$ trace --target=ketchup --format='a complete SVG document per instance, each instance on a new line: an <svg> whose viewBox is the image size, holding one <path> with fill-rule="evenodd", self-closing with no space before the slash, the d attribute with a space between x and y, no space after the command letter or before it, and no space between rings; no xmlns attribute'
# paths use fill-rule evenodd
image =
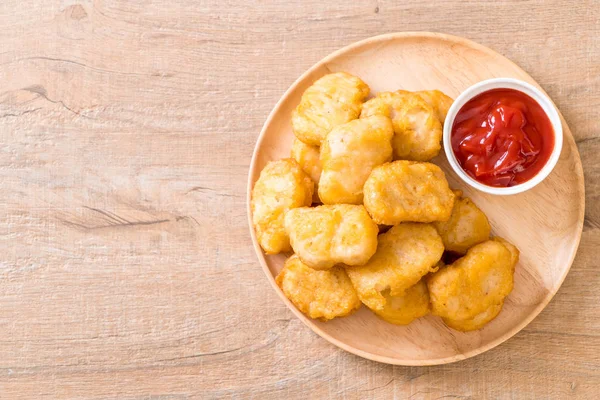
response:
<svg viewBox="0 0 600 400"><path fill-rule="evenodd" d="M480 94L467 102L459 111L452 127L451 137L452 149L461 167L474 179L489 186L500 187L514 186L527 181L535 176L547 162L554 148L554 132L551 122L542 108L534 99L522 92L511 89L494 89Z"/></svg>

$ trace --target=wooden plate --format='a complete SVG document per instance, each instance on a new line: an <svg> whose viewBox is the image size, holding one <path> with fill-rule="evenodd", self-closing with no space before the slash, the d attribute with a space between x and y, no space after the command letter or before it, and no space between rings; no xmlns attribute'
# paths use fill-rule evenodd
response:
<svg viewBox="0 0 600 400"><path fill-rule="evenodd" d="M273 280L285 262L285 255L265 256L258 244L252 227L251 235L258 258L272 286L292 311L315 332L332 343L354 354L380 362L403 365L433 365L458 361L481 353L503 342L518 332L537 316L558 290L571 266L581 237L584 215L584 183L581 161L571 132L563 119L564 143L561 157L553 172L545 181L526 193L510 196L494 196L479 192L462 183L452 171L443 153L434 160L445 172L451 187L462 189L488 216L495 235L502 236L519 247L521 256L515 275L515 286L499 316L482 330L464 333L447 328L438 317L430 316L418 320L407 326L396 326L380 320L364 306L353 316L325 322L309 319L297 310L283 295ZM331 54L303 74L286 92L269 115L257 142L249 172L248 203L253 185L266 162L289 156L293 136L290 123L290 113L297 105L304 90L318 78L330 72L346 71L362 78L370 87L373 93L389 90L404 89L408 90L439 89L453 97L476 82L493 77L515 77L539 86L528 74L508 59L485 47L465 39L443 34L419 32L382 35L353 44ZM248 206L248 215L251 227L250 210Z"/></svg>

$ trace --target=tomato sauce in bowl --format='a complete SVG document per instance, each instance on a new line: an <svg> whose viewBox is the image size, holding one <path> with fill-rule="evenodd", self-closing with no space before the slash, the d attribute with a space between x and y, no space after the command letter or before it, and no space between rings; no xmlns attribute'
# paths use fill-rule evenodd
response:
<svg viewBox="0 0 600 400"><path fill-rule="evenodd" d="M458 163L467 174L480 183L494 187L508 187L521 184L536 176L549 160L555 145L555 134L552 123L543 108L530 96L518 90L506 88L487 90L474 97L464 104L457 113L452 124L450 139L452 149Z"/></svg>

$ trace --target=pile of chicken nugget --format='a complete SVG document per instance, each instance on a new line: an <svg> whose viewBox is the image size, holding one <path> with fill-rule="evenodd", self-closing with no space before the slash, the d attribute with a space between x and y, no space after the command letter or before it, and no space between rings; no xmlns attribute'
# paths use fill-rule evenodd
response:
<svg viewBox="0 0 600 400"><path fill-rule="evenodd" d="M427 162L440 153L443 124L453 100L438 90L411 92L402 90L380 93L367 100L371 89L361 79L347 73L339 72L323 76L305 91L299 104L292 114L292 128L296 137L289 158L267 163L254 186L251 199L252 219L258 241L266 254L292 253L275 280L286 297L302 312L312 318L326 320L349 315L364 305L385 321L403 326L430 313L442 318L447 326L460 331L479 330L500 313L506 296L512 291L514 270L519 258L519 249L501 238L490 238L490 225L486 216L471 200L449 186L443 171L435 164ZM443 264L448 259L455 260L450 264Z"/></svg>

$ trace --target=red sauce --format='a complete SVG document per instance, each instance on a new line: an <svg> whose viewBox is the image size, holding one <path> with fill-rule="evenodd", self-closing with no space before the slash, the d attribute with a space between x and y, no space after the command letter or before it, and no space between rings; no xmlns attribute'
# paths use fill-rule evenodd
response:
<svg viewBox="0 0 600 400"><path fill-rule="evenodd" d="M527 94L512 89L495 89L483 93L468 101L459 111L452 126L451 141L454 153L461 167L474 179L489 186L500 187L514 186L527 181L535 176L547 162L554 148L554 132L550 120L540 105Z"/></svg>

